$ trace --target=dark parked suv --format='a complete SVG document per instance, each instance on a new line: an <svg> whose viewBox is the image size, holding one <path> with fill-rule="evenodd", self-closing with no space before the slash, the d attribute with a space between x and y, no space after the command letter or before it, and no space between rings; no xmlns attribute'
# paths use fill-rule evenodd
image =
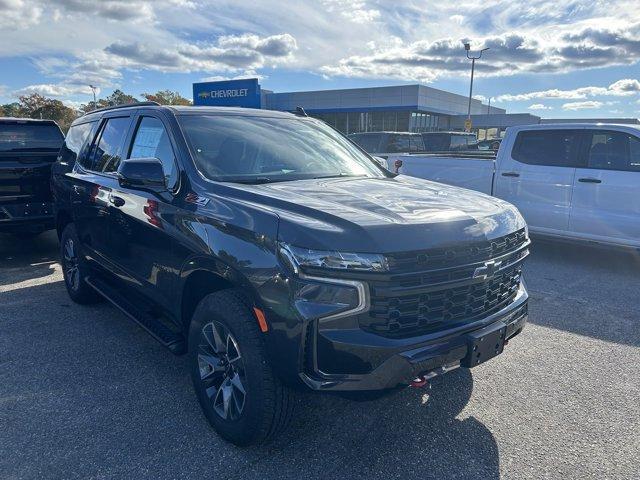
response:
<svg viewBox="0 0 640 480"><path fill-rule="evenodd" d="M231 108L169 107L142 104L93 112L74 121L53 174L57 226L61 241L62 266L69 296L80 304L106 297L174 353L188 353L194 388L207 419L224 438L241 445L265 441L283 428L291 414L295 389L326 391L382 390L425 383L429 378L457 367L472 367L501 353L508 340L522 330L527 318L527 294L521 279L522 262L528 253L529 238L523 219L512 205L479 193L389 173L339 133L307 115Z"/></svg>
<svg viewBox="0 0 640 480"><path fill-rule="evenodd" d="M51 168L64 141L64 137L60 129L54 121L13 118L0 118L0 233L11 233L23 236L32 236L54 227L54 221L50 186Z"/></svg>

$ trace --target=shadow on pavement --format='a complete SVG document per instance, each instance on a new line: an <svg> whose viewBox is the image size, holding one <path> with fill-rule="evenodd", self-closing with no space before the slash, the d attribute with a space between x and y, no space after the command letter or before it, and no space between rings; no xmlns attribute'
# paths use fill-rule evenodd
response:
<svg viewBox="0 0 640 480"><path fill-rule="evenodd" d="M334 397L310 394L304 396L297 420L290 432L268 449L267 456L279 463L294 455L304 455L312 459L311 475L327 478L379 478L380 472L385 471L388 478L470 478L499 479L499 461L497 444L491 432L476 418L459 416L469 401L473 388L473 380L470 369L461 369L433 380L429 389L405 389L373 401L357 402Z"/></svg>
<svg viewBox="0 0 640 480"><path fill-rule="evenodd" d="M357 402L340 397L303 393L291 428L269 446L241 449L222 441L206 423L191 387L186 358L173 356L108 303L82 307L72 304L65 295L63 281L59 281L16 289L0 295L6 308L0 309L1 343L0 381L3 386L0 396L0 442L10 454L0 456L0 472L27 478L222 478L226 479L271 478L284 479L315 478L471 478L494 479L499 477L498 447L492 433L479 421L462 413L474 389L470 370L457 370L433 381L431 389L405 389L376 400Z"/></svg>
<svg viewBox="0 0 640 480"><path fill-rule="evenodd" d="M611 342L640 346L640 320L638 316L638 293L640 289L640 251L624 250L593 246L545 241L534 238L531 256L525 266L525 277L531 298L529 321L535 324L567 331Z"/></svg>
<svg viewBox="0 0 640 480"><path fill-rule="evenodd" d="M48 231L34 238L25 239L5 234L0 234L0 286L44 277L53 273L53 267L59 257L57 236L54 231Z"/></svg>

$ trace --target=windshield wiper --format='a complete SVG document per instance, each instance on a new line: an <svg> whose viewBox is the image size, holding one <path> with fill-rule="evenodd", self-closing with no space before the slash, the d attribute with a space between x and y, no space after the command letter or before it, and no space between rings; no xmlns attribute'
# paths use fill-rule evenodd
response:
<svg viewBox="0 0 640 480"><path fill-rule="evenodd" d="M311 177L314 179L324 179L333 178L352 177L366 177L366 175L364 174L357 174L359 175L353 174L349 174L341 173L340 174L321 176Z"/></svg>

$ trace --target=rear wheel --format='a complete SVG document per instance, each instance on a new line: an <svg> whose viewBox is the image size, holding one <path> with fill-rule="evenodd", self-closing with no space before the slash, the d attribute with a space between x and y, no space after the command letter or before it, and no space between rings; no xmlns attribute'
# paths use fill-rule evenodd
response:
<svg viewBox="0 0 640 480"><path fill-rule="evenodd" d="M80 253L80 242L76 232L74 224L68 224L65 228L62 234L60 243L61 249L61 262L65 284L68 294L74 302L81 304L88 304L98 302L101 298L98 293L90 286L86 283L85 279L89 273L84 261Z"/></svg>
<svg viewBox="0 0 640 480"><path fill-rule="evenodd" d="M277 378L268 363L257 322L250 307L240 292L233 290L225 290L208 295L202 300L195 311L190 327L189 340L190 369L195 391L206 418L221 437L240 446L262 443L276 436L286 427L292 415L294 403L293 392Z"/></svg>

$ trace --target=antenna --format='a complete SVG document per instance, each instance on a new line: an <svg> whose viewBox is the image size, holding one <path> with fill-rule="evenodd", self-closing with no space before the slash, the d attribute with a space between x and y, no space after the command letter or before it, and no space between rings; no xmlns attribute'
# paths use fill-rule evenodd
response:
<svg viewBox="0 0 640 480"><path fill-rule="evenodd" d="M299 116L308 117L307 113L306 112L302 106L297 106L294 113Z"/></svg>

